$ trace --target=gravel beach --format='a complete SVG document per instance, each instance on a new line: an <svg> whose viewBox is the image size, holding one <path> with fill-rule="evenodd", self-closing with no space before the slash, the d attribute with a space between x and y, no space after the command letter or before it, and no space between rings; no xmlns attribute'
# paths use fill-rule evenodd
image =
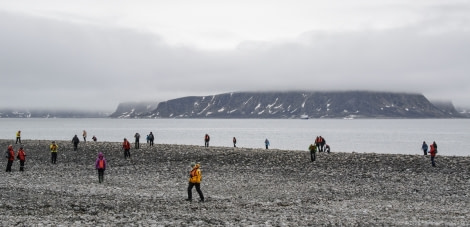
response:
<svg viewBox="0 0 470 227"><path fill-rule="evenodd" d="M307 143L305 151L269 150L226 147L210 147L182 145L156 144L152 148L143 142L140 149L131 149L131 159L126 160L120 142L80 142L77 152L70 141L56 141L59 146L57 165L50 164L49 140L24 140L23 145L27 154L25 172L19 172L19 162L15 160L12 173L5 172L6 162L4 157L0 183L0 226L229 226L316 226L323 225L364 226L376 225L399 226L470 226L470 157L436 156L437 167L431 167L430 156L363 153L317 153L317 161L310 162ZM199 204L197 192L193 189L193 202L184 201L187 197L189 162L200 162L203 177L201 185L206 201ZM104 183L100 184L93 164L99 151L104 153L108 163ZM20 145L11 140L0 140L0 146L4 152L9 144L13 144L16 153Z"/></svg>

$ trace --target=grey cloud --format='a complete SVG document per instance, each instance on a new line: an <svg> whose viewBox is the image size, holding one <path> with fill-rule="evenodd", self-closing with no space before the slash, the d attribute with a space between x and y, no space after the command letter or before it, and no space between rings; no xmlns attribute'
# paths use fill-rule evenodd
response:
<svg viewBox="0 0 470 227"><path fill-rule="evenodd" d="M172 46L165 44L157 35L137 32L129 29L108 28L53 20L8 13L0 11L0 50L0 72L3 88L0 92L1 97L0 107L30 107L98 109L112 111L120 101L159 101L190 95L205 95L235 91L288 90L370 90L420 92L431 98L448 99L457 104L469 106L470 82L467 75L470 70L470 65L466 63L470 57L470 29L454 29L447 32L428 32L439 26L429 22L396 29L341 32L313 31L302 34L296 41L278 43L246 41L233 50L217 51L205 51L190 47Z"/></svg>

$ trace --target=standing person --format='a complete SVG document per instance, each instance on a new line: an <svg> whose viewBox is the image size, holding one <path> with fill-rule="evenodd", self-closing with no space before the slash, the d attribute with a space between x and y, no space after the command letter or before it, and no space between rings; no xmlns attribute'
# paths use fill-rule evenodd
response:
<svg viewBox="0 0 470 227"><path fill-rule="evenodd" d="M25 158L26 156L25 152L22 145L21 147L20 145L20 147L17 154L17 158L19 159L20 163L20 167L19 171L24 171Z"/></svg>
<svg viewBox="0 0 470 227"><path fill-rule="evenodd" d="M79 142L79 139L77 135L76 135L72 138L72 142L74 147L74 151L77 151Z"/></svg>
<svg viewBox="0 0 470 227"><path fill-rule="evenodd" d="M52 164L56 164L57 159L58 145L54 142L56 141L52 141L51 146L50 144L51 158L51 162Z"/></svg>
<svg viewBox="0 0 470 227"><path fill-rule="evenodd" d="M93 135L92 139L95 143L97 140L97 139L95 135Z"/></svg>
<svg viewBox="0 0 470 227"><path fill-rule="evenodd" d="M236 137L233 137L233 143L234 147L236 147L236 143L237 143Z"/></svg>
<svg viewBox="0 0 470 227"><path fill-rule="evenodd" d="M192 188L195 186L198 193L200 197L200 202L204 202L204 197L202 192L200 188L200 184L202 177L202 176L199 163L196 164L194 163L191 164L192 170L190 171L190 175L188 189L188 197L187 201L192 201Z"/></svg>
<svg viewBox="0 0 470 227"><path fill-rule="evenodd" d="M150 143L150 146L153 146L154 144L154 136L152 132L150 132L149 136L148 134L148 139Z"/></svg>
<svg viewBox="0 0 470 227"><path fill-rule="evenodd" d="M311 162L314 162L316 159L316 155L317 149L316 145L312 144L309 147L310 154L311 158Z"/></svg>
<svg viewBox="0 0 470 227"><path fill-rule="evenodd" d="M134 137L135 137L135 149L139 149L140 145L139 139L140 141L140 134L138 133L136 133Z"/></svg>
<svg viewBox="0 0 470 227"><path fill-rule="evenodd" d="M125 137L124 140L122 147L123 145L124 153L124 157L127 158L129 157L130 159L130 146L131 146L129 142Z"/></svg>
<svg viewBox="0 0 470 227"><path fill-rule="evenodd" d="M431 163L433 167L436 167L435 162L435 158L437 151L437 145L436 147L434 142L433 144L430 145L430 150L429 152L431 156Z"/></svg>
<svg viewBox="0 0 470 227"><path fill-rule="evenodd" d="M206 133L204 139L205 143L205 147L209 147L210 136L207 134Z"/></svg>
<svg viewBox="0 0 470 227"><path fill-rule="evenodd" d="M102 183L104 180L104 172L106 169L106 160L102 152L99 152L98 156L95 162L95 169L97 169L98 173L99 183Z"/></svg>
<svg viewBox="0 0 470 227"><path fill-rule="evenodd" d="M320 138L318 135L315 140L315 146L318 148L320 148ZM320 149L317 150L320 152L322 152L322 150Z"/></svg>
<svg viewBox="0 0 470 227"><path fill-rule="evenodd" d="M264 142L265 144L266 149L268 149L268 148L270 145L270 143L268 139L266 138Z"/></svg>
<svg viewBox="0 0 470 227"><path fill-rule="evenodd" d="M21 131L19 131L21 130L17 131L16 136L16 140L15 144L20 143L21 145Z"/></svg>
<svg viewBox="0 0 470 227"><path fill-rule="evenodd" d="M9 145L6 152L7 163L6 172L11 172L11 168L15 158L15 155L14 150L12 145Z"/></svg>
<svg viewBox="0 0 470 227"><path fill-rule="evenodd" d="M84 130L83 129L83 134L82 134L85 144L86 142L87 132Z"/></svg>
<svg viewBox="0 0 470 227"><path fill-rule="evenodd" d="M326 140L321 136L320 137L320 145L322 152L326 152L325 149Z"/></svg>
<svg viewBox="0 0 470 227"><path fill-rule="evenodd" d="M422 149L424 153L424 155L427 155L428 147L428 146L424 140L423 142L421 150Z"/></svg>

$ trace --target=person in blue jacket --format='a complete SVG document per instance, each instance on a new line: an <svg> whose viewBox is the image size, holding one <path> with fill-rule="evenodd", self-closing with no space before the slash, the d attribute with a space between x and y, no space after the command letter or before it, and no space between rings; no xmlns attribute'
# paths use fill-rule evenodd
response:
<svg viewBox="0 0 470 227"><path fill-rule="evenodd" d="M427 155L428 151L428 146L425 141L423 141L422 148L422 149L424 153L424 155Z"/></svg>

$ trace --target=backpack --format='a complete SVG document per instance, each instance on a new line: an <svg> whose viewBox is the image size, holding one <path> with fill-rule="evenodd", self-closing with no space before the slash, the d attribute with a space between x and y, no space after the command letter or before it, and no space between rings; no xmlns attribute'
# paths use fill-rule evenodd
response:
<svg viewBox="0 0 470 227"><path fill-rule="evenodd" d="M10 157L10 153L8 149L5 153L5 157L8 158Z"/></svg>
<svg viewBox="0 0 470 227"><path fill-rule="evenodd" d="M104 169L104 160L102 159L101 158L98 162L98 169Z"/></svg>

